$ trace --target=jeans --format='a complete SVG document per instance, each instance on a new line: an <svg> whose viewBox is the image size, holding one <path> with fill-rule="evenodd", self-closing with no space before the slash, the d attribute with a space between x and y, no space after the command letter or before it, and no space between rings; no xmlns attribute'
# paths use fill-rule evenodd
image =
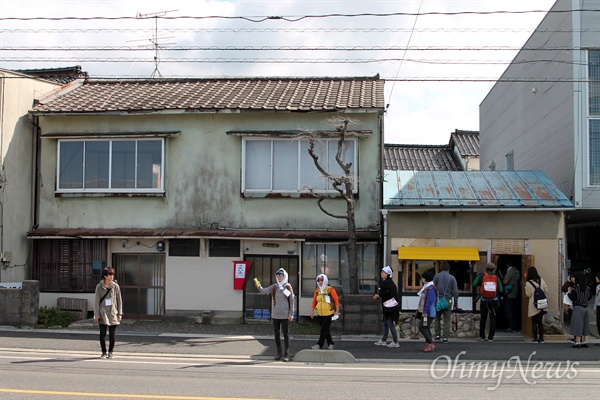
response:
<svg viewBox="0 0 600 400"><path fill-rule="evenodd" d="M435 330L436 336L441 336L448 339L450 331L451 318L450 301L448 307L444 310L437 312L435 319ZM441 335L442 329L441 324L443 318L443 336Z"/></svg>
<svg viewBox="0 0 600 400"><path fill-rule="evenodd" d="M116 331L117 325L110 325L100 324L100 341L102 353L105 354L107 353L106 348L105 337L106 339L107 327L109 332L109 347L108 352L113 352L115 344L116 338Z"/></svg>
<svg viewBox="0 0 600 400"><path fill-rule="evenodd" d="M286 353L289 348L289 319L273 319L274 333L275 337L275 341L278 353L280 353L282 349L281 345L281 341L280 332L284 333L283 334L284 340L284 346Z"/></svg>
<svg viewBox="0 0 600 400"><path fill-rule="evenodd" d="M399 342L398 341L398 338L396 329L394 325L394 321L392 317L390 316L386 316L384 313L383 318L383 335L381 341L385 342L386 341L387 341L388 336L388 332L391 332L392 338L395 343Z"/></svg>

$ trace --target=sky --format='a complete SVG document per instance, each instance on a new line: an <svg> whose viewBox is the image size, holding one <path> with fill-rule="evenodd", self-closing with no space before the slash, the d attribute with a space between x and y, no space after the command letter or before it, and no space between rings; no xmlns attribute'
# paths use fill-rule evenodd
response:
<svg viewBox="0 0 600 400"><path fill-rule="evenodd" d="M379 76L385 80L385 143L445 145L455 130L479 130L479 104L556 0L442 0L315 0L228 0L175 0L165 1L143 0L36 0L0 0L0 69L27 69L52 68L79 65L93 77L165 77L288 77Z"/></svg>

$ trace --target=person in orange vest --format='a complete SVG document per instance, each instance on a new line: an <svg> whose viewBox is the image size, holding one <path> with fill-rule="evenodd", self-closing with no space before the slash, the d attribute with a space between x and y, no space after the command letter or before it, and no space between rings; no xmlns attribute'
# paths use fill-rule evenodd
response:
<svg viewBox="0 0 600 400"><path fill-rule="evenodd" d="M486 271L482 274L478 275L473 282L473 287L479 287L479 292L481 297L480 302L480 310L481 314L480 327L480 341L486 341L493 342L496 328L496 315L499 308L499 294L503 292L501 280L495 273L496 268L495 264L490 262L486 264ZM485 333L488 316L490 321L490 328L487 338Z"/></svg>
<svg viewBox="0 0 600 400"><path fill-rule="evenodd" d="M310 348L316 350L322 349L326 340L329 350L334 350L334 343L330 332L330 328L333 315L338 316L340 307L338 296L336 290L332 287L328 285L328 279L326 275L321 274L316 277L317 287L314 293L310 313L311 320L315 318L315 309L317 312L317 319L320 326L320 335L317 343Z"/></svg>

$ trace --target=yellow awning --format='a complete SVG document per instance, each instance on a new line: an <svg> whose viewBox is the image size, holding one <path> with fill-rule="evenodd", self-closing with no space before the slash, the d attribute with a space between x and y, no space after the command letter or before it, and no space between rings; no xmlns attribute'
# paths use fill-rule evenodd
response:
<svg viewBox="0 0 600 400"><path fill-rule="evenodd" d="M474 247L398 247L398 260L436 260L459 261L479 261L480 259L478 249Z"/></svg>

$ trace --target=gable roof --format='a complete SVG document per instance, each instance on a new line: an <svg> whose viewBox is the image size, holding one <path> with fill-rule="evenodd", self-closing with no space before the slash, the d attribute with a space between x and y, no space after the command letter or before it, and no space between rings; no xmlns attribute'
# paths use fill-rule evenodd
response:
<svg viewBox="0 0 600 400"><path fill-rule="evenodd" d="M452 155L451 148L446 145L406 145L384 144L384 170L404 170L427 171L458 171L462 169Z"/></svg>
<svg viewBox="0 0 600 400"><path fill-rule="evenodd" d="M460 130L456 129L451 135L449 143L449 147L456 148L461 157L479 156L479 131L470 131Z"/></svg>
<svg viewBox="0 0 600 400"><path fill-rule="evenodd" d="M248 111L297 111L301 112L320 111L335 111L349 109L377 109L383 111L384 105L384 81L375 76L364 78L351 77L346 78L243 78L201 79L115 79L85 80L77 87L73 87L46 100L42 100L31 112L35 114L93 113L120 112L197 111L216 111L228 109Z"/></svg>
<svg viewBox="0 0 600 400"><path fill-rule="evenodd" d="M571 202L542 171L384 171L383 202L384 208L397 211L401 210L412 211L423 209L442 209L446 211L453 209L469 210L494 209L541 209L566 211L574 206Z"/></svg>

